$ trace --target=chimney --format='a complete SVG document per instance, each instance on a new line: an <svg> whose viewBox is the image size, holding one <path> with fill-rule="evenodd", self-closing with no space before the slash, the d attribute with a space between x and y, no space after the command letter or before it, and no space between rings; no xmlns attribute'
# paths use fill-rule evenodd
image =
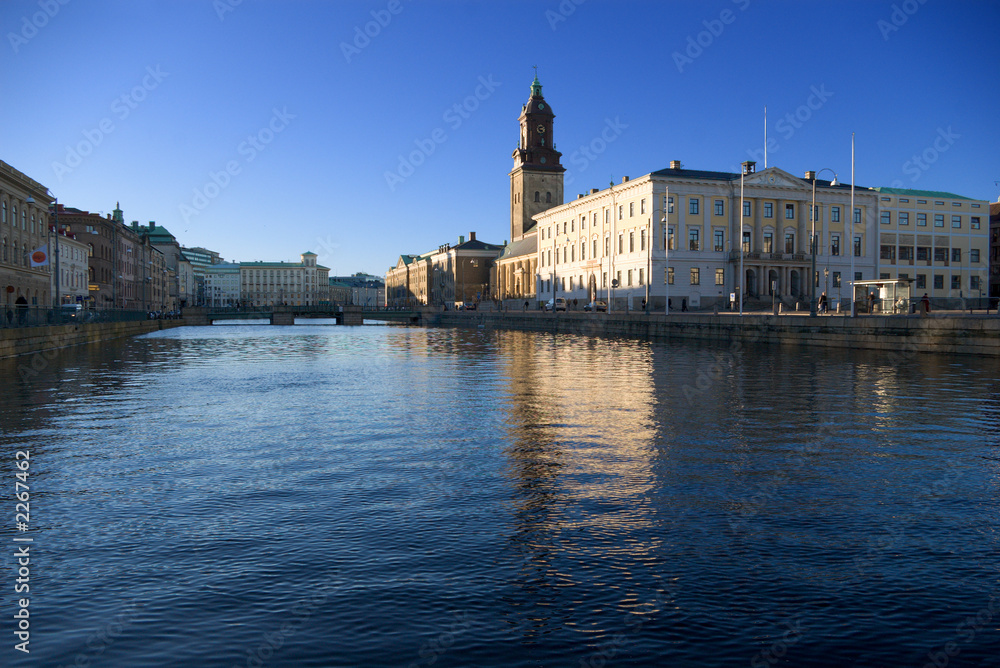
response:
<svg viewBox="0 0 1000 668"><path fill-rule="evenodd" d="M594 194L600 191L599 190L598 188L591 188L590 190L590 194Z"/></svg>
<svg viewBox="0 0 1000 668"><path fill-rule="evenodd" d="M475 241L476 239L476 232L472 231L470 231L469 241Z"/></svg>
<svg viewBox="0 0 1000 668"><path fill-rule="evenodd" d="M581 193L578 194L578 199L585 197L585 194Z"/></svg>
<svg viewBox="0 0 1000 668"><path fill-rule="evenodd" d="M805 179L808 180L815 180L816 178L816 172L814 171L806 171L805 174Z"/></svg>
<svg viewBox="0 0 1000 668"><path fill-rule="evenodd" d="M622 182L623 184L628 182L629 181L629 177L627 176L623 176L622 178Z"/></svg>
<svg viewBox="0 0 1000 668"><path fill-rule="evenodd" d="M459 238L459 245L463 244L465 242L465 238L464 235L460 235Z"/></svg>
<svg viewBox="0 0 1000 668"><path fill-rule="evenodd" d="M156 225L155 221L149 221L149 226L150 230L151 230L155 229Z"/></svg>
<svg viewBox="0 0 1000 668"><path fill-rule="evenodd" d="M677 170L681 169L681 161L677 160L671 160L669 168Z"/></svg>

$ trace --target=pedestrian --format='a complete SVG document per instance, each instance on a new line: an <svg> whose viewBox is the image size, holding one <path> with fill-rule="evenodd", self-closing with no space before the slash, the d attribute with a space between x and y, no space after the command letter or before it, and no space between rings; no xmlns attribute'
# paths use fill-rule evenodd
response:
<svg viewBox="0 0 1000 668"><path fill-rule="evenodd" d="M876 295L874 291L872 291L869 296L869 313L872 314L874 313L874 309L876 302Z"/></svg>
<svg viewBox="0 0 1000 668"><path fill-rule="evenodd" d="M922 298L921 301L922 308L924 313L929 314L931 309L930 308L930 303L929 298L927 293L925 293Z"/></svg>
<svg viewBox="0 0 1000 668"><path fill-rule="evenodd" d="M686 312L688 310L687 307L687 303L686 298L682 298L682 309L681 307L682 312Z"/></svg>
<svg viewBox="0 0 1000 668"><path fill-rule="evenodd" d="M820 297L819 302L819 313L825 313L827 309L827 297L825 292L823 292Z"/></svg>
<svg viewBox="0 0 1000 668"><path fill-rule="evenodd" d="M524 309L525 313L527 311L529 306L529 302L526 300L524 303Z"/></svg>

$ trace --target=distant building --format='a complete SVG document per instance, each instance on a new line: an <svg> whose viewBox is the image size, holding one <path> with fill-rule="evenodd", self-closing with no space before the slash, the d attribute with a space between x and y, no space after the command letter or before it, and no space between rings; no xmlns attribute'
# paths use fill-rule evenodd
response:
<svg viewBox="0 0 1000 668"><path fill-rule="evenodd" d="M167 310L174 310L187 306L194 305L196 297L196 284L193 265L184 255L176 238L165 227L157 225L155 221L150 221L148 225L139 225L137 221L133 221L130 227L133 231L162 253L165 263L165 267L172 279L168 285L167 304ZM121 210L116 207L115 216L121 218Z"/></svg>
<svg viewBox="0 0 1000 668"><path fill-rule="evenodd" d="M491 244L476 240L476 232L470 232L469 241L460 235L458 245L443 244L436 250L418 256L402 255L395 266L386 273L385 297L389 306L447 305L453 307L459 303L472 303L490 299L491 289L491 270L496 259L504 249L503 245Z"/></svg>
<svg viewBox="0 0 1000 668"><path fill-rule="evenodd" d="M199 247L188 248L183 246L180 248L182 257L190 263L194 280L194 302L199 305L207 304L206 285L206 269L224 261L218 252Z"/></svg>
<svg viewBox="0 0 1000 668"><path fill-rule="evenodd" d="M297 263L285 262L240 262L240 301L242 305L250 306L301 305L308 306L329 303L329 269L316 264L317 254L310 252L301 254L301 261Z"/></svg>
<svg viewBox="0 0 1000 668"><path fill-rule="evenodd" d="M52 294L58 296L59 303L72 303L89 304L89 245L76 239L76 235L63 229L52 237L56 243L58 256L52 256ZM59 283L57 292L55 279L58 274Z"/></svg>
<svg viewBox="0 0 1000 668"><path fill-rule="evenodd" d="M50 264L32 267L31 257L33 253L49 243L48 210L53 200L46 187L0 160L0 302L6 307L19 303L30 305L47 306L53 303L50 289L51 269Z"/></svg>
<svg viewBox="0 0 1000 668"><path fill-rule="evenodd" d="M990 278L989 289L991 298L1000 298L1000 200L999 202L990 204Z"/></svg>
<svg viewBox="0 0 1000 668"><path fill-rule="evenodd" d="M229 307L234 306L241 300L241 274L240 265L236 263L216 263L204 269L205 305L212 307Z"/></svg>
<svg viewBox="0 0 1000 668"><path fill-rule="evenodd" d="M382 278L360 272L351 276L335 276L329 278L330 292L330 299L332 303L377 307L385 306L385 284Z"/></svg>

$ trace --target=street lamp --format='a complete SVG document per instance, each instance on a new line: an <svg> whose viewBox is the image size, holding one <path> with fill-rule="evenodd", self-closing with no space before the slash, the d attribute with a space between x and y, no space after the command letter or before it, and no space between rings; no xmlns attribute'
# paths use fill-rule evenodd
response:
<svg viewBox="0 0 1000 668"><path fill-rule="evenodd" d="M850 222L850 300L850 307L849 316L855 317L855 291L854 282L855 278L854 267L855 248L854 241L854 217L855 191L854 187L855 179L855 149L854 142L855 136L852 132L851 155L851 189Z"/></svg>
<svg viewBox="0 0 1000 668"><path fill-rule="evenodd" d="M744 181L745 177L755 165L755 161L743 161L742 165L741 178L740 205L737 217L738 222L737 229L737 240L739 252L739 274L737 299L739 300L739 314L743 316L744 288L744 282L745 278L744 267L743 228L744 190Z"/></svg>
<svg viewBox="0 0 1000 668"><path fill-rule="evenodd" d="M664 208L663 220L663 228L665 252L665 273L664 277L665 287L665 315L669 315L670 310L669 305L670 301L669 296L669 228L668 211Z"/></svg>
<svg viewBox="0 0 1000 668"><path fill-rule="evenodd" d="M830 183L831 187L838 185L837 175L831 168L824 168L820 170L812 173L812 202L810 214L812 224L811 229L811 270L809 278L811 286L810 293L810 316L817 316L817 302L815 293L817 281L816 270L816 207L815 203L816 195L816 177L824 171L829 171L834 174L834 178Z"/></svg>

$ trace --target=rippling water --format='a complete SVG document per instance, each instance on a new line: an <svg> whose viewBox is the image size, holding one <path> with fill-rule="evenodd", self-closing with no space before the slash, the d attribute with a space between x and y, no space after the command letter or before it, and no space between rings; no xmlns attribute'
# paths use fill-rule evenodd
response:
<svg viewBox="0 0 1000 668"><path fill-rule="evenodd" d="M1000 402L996 360L920 355L889 360L879 354L790 348L650 343L514 332L311 326L234 326L174 329L130 340L64 350L54 357L1 361L0 462L4 486L13 492L16 450L30 451L31 527L27 534L14 531L11 494L3 530L3 666L19 660L12 631L15 536L31 536L31 666L409 666L816 665L847 666L1000 665Z"/></svg>

